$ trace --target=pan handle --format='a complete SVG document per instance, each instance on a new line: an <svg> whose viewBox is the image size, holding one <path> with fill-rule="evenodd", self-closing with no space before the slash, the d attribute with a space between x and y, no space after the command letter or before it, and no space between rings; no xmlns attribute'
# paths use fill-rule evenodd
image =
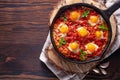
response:
<svg viewBox="0 0 120 80"><path fill-rule="evenodd" d="M110 17L116 10L120 8L120 0L116 1L118 2L115 2L112 6L105 10L104 9L104 13L108 16L109 19Z"/></svg>

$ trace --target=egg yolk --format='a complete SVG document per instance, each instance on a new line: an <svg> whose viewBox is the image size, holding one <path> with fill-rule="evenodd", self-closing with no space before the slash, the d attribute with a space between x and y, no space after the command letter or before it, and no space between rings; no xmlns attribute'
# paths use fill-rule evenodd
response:
<svg viewBox="0 0 120 80"><path fill-rule="evenodd" d="M91 15L90 20L92 23L97 23L99 19L98 16L92 16Z"/></svg>
<svg viewBox="0 0 120 80"><path fill-rule="evenodd" d="M70 45L69 45L72 50L77 50L79 46L77 42L72 42L74 43L70 43Z"/></svg>
<svg viewBox="0 0 120 80"><path fill-rule="evenodd" d="M90 52L94 52L96 50L96 46L92 43L88 43L86 46L86 49L90 51Z"/></svg>
<svg viewBox="0 0 120 80"><path fill-rule="evenodd" d="M62 26L61 24L60 31L62 33L67 33L68 30L68 26L64 24Z"/></svg>
<svg viewBox="0 0 120 80"><path fill-rule="evenodd" d="M74 20L78 20L80 16L80 13L76 11L74 11L70 13L70 17L72 21L73 20L74 22Z"/></svg>
<svg viewBox="0 0 120 80"><path fill-rule="evenodd" d="M101 31L97 31L96 30L95 35L97 38L101 38L102 34L102 32Z"/></svg>
<svg viewBox="0 0 120 80"><path fill-rule="evenodd" d="M86 29L82 27L78 29L78 32L79 36L85 37L88 33L87 29Z"/></svg>

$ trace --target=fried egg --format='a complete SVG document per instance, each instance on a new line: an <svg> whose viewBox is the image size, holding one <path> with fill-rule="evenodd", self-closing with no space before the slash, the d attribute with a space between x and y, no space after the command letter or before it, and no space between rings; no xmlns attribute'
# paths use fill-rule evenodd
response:
<svg viewBox="0 0 120 80"><path fill-rule="evenodd" d="M77 42L73 42L69 44L68 48L71 52L75 53L79 52L80 48L79 50L79 44Z"/></svg>
<svg viewBox="0 0 120 80"><path fill-rule="evenodd" d="M87 51L88 54L92 54L93 52L97 51L98 47L99 49L98 45L95 44L91 42L91 43L86 44L85 47Z"/></svg>
<svg viewBox="0 0 120 80"><path fill-rule="evenodd" d="M103 33L103 31L96 31L95 34L96 38L99 39L103 39L104 38Z"/></svg>
<svg viewBox="0 0 120 80"><path fill-rule="evenodd" d="M79 20L81 14L80 13L76 11L72 11L70 14L70 18L72 21L76 21Z"/></svg>
<svg viewBox="0 0 120 80"><path fill-rule="evenodd" d="M65 37L67 32L68 32L68 26L64 23L60 23L58 26L58 31L61 33L59 35L63 37Z"/></svg>
<svg viewBox="0 0 120 80"><path fill-rule="evenodd" d="M91 26L95 26L99 21L101 19L97 16L90 16L90 18L89 18L88 22Z"/></svg>
<svg viewBox="0 0 120 80"><path fill-rule="evenodd" d="M89 33L87 29L83 27L79 27L78 29L77 27L77 31L79 35L79 36L84 37Z"/></svg>

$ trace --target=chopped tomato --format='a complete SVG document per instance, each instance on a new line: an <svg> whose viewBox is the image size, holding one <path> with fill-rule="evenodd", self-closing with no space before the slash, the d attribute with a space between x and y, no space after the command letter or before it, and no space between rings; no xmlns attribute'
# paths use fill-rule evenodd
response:
<svg viewBox="0 0 120 80"><path fill-rule="evenodd" d="M102 17L102 16L97 13L97 12L92 9L85 7L72 7L74 8L70 8L61 14L59 18L56 21L53 28L54 28L53 31L54 35L53 33L54 42L57 44L58 49L65 57L74 59L79 60L80 60L81 62L82 58L85 58L85 60L89 60L96 57L96 56L100 56L103 49L104 49L108 39L108 29L104 30L104 32L101 25L104 24L106 28L108 28L108 27L105 21ZM98 37L97 39L95 32L96 34L96 31L102 32L99 39ZM85 57L80 58L82 57L80 57L81 52L79 51L83 50L84 53L86 53ZM64 40L62 41L66 43L61 46L58 44L60 44L61 40L59 39L63 38ZM75 43L78 45L72 45L73 49L72 47L71 49L70 43ZM64 31L60 31L61 29ZM75 48L74 50L73 48L76 47ZM68 30L66 31L63 30ZM92 15L92 19L91 17ZM71 13L72 12L74 13ZM99 34L98 35L99 37Z"/></svg>

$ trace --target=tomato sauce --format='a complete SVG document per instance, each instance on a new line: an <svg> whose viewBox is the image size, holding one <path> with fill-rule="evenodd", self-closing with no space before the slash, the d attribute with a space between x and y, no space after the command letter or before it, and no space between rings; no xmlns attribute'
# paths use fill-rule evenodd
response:
<svg viewBox="0 0 120 80"><path fill-rule="evenodd" d="M60 16L56 21L54 25L53 32L53 38L56 45L58 49L61 53L63 55L68 58L70 58L83 61L88 60L101 55L104 48L108 39L108 27L105 21L102 17L102 16L97 13L97 12L92 9L85 7L80 7L78 8L72 8L69 10L67 10L63 13Z"/></svg>

